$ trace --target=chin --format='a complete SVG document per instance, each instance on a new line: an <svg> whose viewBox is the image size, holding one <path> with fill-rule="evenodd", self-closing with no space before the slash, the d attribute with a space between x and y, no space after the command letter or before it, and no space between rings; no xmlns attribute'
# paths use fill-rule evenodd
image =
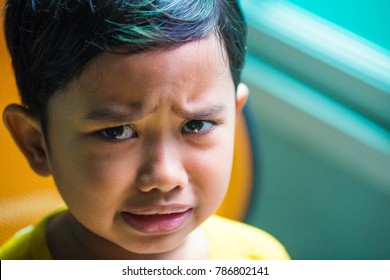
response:
<svg viewBox="0 0 390 280"><path fill-rule="evenodd" d="M137 258L148 259L164 259L163 255L169 255L183 244L185 243L186 237L181 237L174 234L171 234L163 236L149 236L142 238L139 240L133 240L128 242L122 246L120 246L131 254L136 254Z"/></svg>

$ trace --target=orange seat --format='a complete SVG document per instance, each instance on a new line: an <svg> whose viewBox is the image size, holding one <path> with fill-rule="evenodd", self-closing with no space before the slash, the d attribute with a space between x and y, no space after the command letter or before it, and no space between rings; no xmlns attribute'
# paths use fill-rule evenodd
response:
<svg viewBox="0 0 390 280"><path fill-rule="evenodd" d="M0 245L18 230L38 220L49 212L60 206L63 202L55 187L52 179L40 177L34 173L12 139L2 122L0 122L0 136L1 142L0 151L1 158L0 163L0 229ZM251 147L244 116L240 115L238 119L238 124L236 134L236 143L234 155L233 170L230 187L225 200L218 211L218 214L231 218L240 220L244 218L249 202L253 180L253 171ZM20 103L13 75L10 58L6 48L3 29L3 22L1 22L0 28L0 111L4 110L5 106L11 103ZM4 6L4 0L0 0L0 7Z"/></svg>

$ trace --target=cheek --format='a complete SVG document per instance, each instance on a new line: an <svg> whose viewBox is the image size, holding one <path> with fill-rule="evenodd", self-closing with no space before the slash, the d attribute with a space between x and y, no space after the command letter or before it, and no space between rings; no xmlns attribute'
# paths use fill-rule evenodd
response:
<svg viewBox="0 0 390 280"><path fill-rule="evenodd" d="M229 184L233 158L233 141L226 137L224 141L218 141L218 145L211 151L209 151L201 156L197 155L195 159L192 160L192 173L190 178L194 181L196 186L194 190L205 212L209 212L208 214L215 211L222 201L226 193Z"/></svg>
<svg viewBox="0 0 390 280"><path fill-rule="evenodd" d="M100 212L100 209L115 209L128 193L132 175L131 160L127 158L127 155L123 153L119 156L115 153L96 153L87 148L81 148L66 152L64 151L55 153L53 160L53 176L59 190L69 208L77 212L83 212L87 215L88 212Z"/></svg>
<svg viewBox="0 0 390 280"><path fill-rule="evenodd" d="M134 168L134 163L135 161L134 156L130 155L125 150L120 153L94 154L95 153L85 154L83 158L83 164L85 179L93 182L98 185L105 186L115 185L122 186L121 182L127 179L132 176Z"/></svg>

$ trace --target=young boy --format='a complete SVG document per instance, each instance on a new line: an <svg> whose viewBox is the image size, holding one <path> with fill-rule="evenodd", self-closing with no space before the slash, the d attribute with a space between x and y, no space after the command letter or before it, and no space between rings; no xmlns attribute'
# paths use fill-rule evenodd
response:
<svg viewBox="0 0 390 280"><path fill-rule="evenodd" d="M198 1L182 0L50 0L33 1L10 0L6 7L5 23L7 44L12 57L15 74L23 105L9 105L4 112L4 121L12 136L36 173L43 176L52 175L67 207L49 215L36 225L24 230L5 244L0 251L0 259L272 259L285 259L289 256L278 242L263 231L213 215L226 193L232 165L236 113L242 109L248 94L247 88L239 82L245 54L245 25L237 1L219 0Z"/></svg>

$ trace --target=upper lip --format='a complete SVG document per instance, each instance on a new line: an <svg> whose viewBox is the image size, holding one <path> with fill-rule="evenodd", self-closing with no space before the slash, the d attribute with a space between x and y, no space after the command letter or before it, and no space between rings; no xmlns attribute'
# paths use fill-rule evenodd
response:
<svg viewBox="0 0 390 280"><path fill-rule="evenodd" d="M167 214L182 213L192 209L192 207L187 205L179 205L173 204L175 205L159 205L148 207L138 208L125 211L123 211L134 215L162 215Z"/></svg>

